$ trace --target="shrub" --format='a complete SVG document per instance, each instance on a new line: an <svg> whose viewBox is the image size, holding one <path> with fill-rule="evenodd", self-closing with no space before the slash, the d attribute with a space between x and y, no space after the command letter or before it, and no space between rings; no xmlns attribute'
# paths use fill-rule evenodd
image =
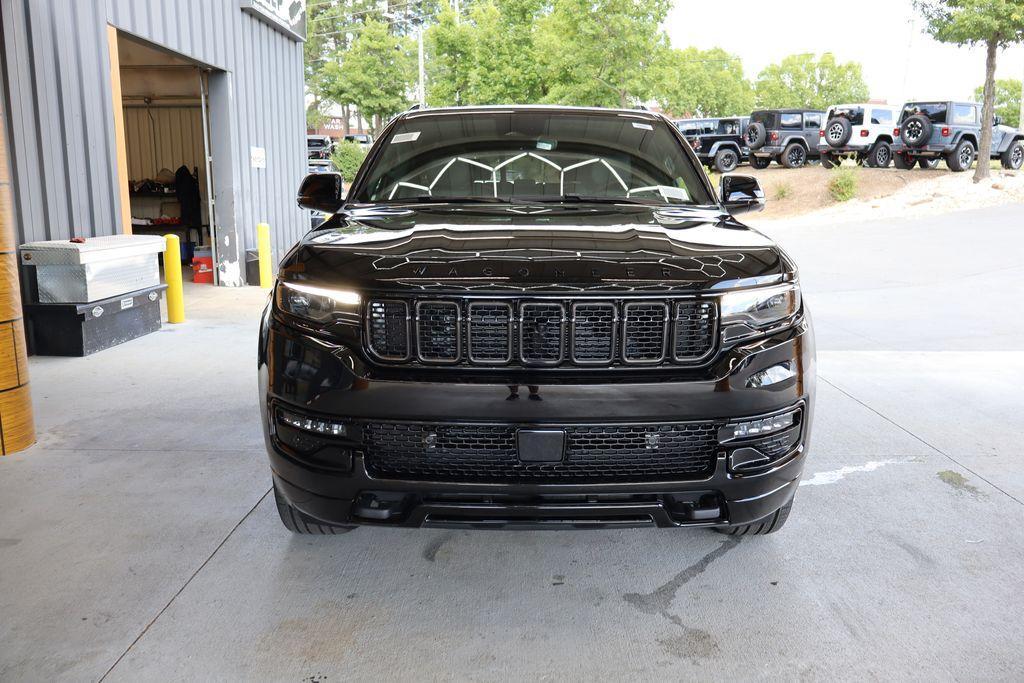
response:
<svg viewBox="0 0 1024 683"><path fill-rule="evenodd" d="M838 168L831 172L831 177L828 183L828 190L833 200L837 202L844 202L854 198L857 192L857 176L855 168Z"/></svg>
<svg viewBox="0 0 1024 683"><path fill-rule="evenodd" d="M357 143L353 142L342 141L337 143L331 157L331 160L335 167L343 176L346 183L350 183L356 174L365 157L367 152L367 148Z"/></svg>
<svg viewBox="0 0 1024 683"><path fill-rule="evenodd" d="M781 182L774 188L774 196L775 200L783 200L790 196L792 192L792 189L789 183Z"/></svg>

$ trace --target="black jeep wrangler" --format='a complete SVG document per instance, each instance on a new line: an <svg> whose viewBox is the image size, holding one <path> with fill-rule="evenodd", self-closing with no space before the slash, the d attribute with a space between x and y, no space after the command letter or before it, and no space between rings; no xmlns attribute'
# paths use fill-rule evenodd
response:
<svg viewBox="0 0 1024 683"><path fill-rule="evenodd" d="M981 140L981 105L969 102L910 102L904 106L897 129L893 133L898 137L893 144L894 163L899 169L911 169L918 160L923 164L927 161L935 163L942 157L951 171L960 172L970 169L976 159ZM998 118L992 124L991 160L999 159L1004 169L1018 170L1024 163L1024 132L1002 124Z"/></svg>
<svg viewBox="0 0 1024 683"><path fill-rule="evenodd" d="M798 109L757 110L750 115L750 122L745 131L745 139L750 152L750 164L757 169L766 168L773 159L787 168L795 168L803 166L810 160L819 160L818 140L824 114L820 111Z"/></svg>
<svg viewBox="0 0 1024 683"><path fill-rule="evenodd" d="M258 365L261 411L278 509L284 525L295 533L337 534L348 525L571 528L632 526L709 527L732 533L771 533L785 524L806 458L814 406L815 358L813 334L793 261L767 237L737 221L732 215L764 206L756 178L724 175L716 192L679 131L662 115L632 110L502 106L410 111L388 123L344 197L337 174L310 174L299 189L299 205L333 214L285 254L260 331Z"/></svg>
<svg viewBox="0 0 1024 683"><path fill-rule="evenodd" d="M749 117L734 117L715 119L710 131L686 136L701 163L720 173L732 172L740 163L748 160L748 150L744 133L749 123Z"/></svg>

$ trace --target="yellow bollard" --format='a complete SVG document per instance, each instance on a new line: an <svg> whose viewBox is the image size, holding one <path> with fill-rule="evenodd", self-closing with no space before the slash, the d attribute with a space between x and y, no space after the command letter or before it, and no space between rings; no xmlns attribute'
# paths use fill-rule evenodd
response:
<svg viewBox="0 0 1024 683"><path fill-rule="evenodd" d="M264 289L270 289L273 283L271 246L270 235L270 226L266 223L259 223L257 226L257 238L260 287Z"/></svg>
<svg viewBox="0 0 1024 683"><path fill-rule="evenodd" d="M181 323L185 321L182 280L180 242L179 237L173 233L165 235L166 246L163 257L165 276L167 286L166 297L169 323Z"/></svg>

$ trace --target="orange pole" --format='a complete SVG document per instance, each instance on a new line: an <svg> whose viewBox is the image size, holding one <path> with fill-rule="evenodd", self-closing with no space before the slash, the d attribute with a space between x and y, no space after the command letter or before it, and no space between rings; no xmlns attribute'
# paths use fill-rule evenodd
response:
<svg viewBox="0 0 1024 683"><path fill-rule="evenodd" d="M5 114L0 107L0 456L24 450L35 441L35 430L28 376L27 357L21 304L17 249L17 235L13 220L12 199L8 161Z"/></svg>

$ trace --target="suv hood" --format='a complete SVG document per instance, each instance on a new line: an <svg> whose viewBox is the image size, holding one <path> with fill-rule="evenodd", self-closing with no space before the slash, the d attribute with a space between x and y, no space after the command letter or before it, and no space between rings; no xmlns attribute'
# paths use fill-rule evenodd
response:
<svg viewBox="0 0 1024 683"><path fill-rule="evenodd" d="M281 280L357 289L361 291L537 292L669 292L727 288L779 281L794 274L793 264L772 241L714 208L587 205L450 205L364 208L342 212L303 238L281 262Z"/></svg>

